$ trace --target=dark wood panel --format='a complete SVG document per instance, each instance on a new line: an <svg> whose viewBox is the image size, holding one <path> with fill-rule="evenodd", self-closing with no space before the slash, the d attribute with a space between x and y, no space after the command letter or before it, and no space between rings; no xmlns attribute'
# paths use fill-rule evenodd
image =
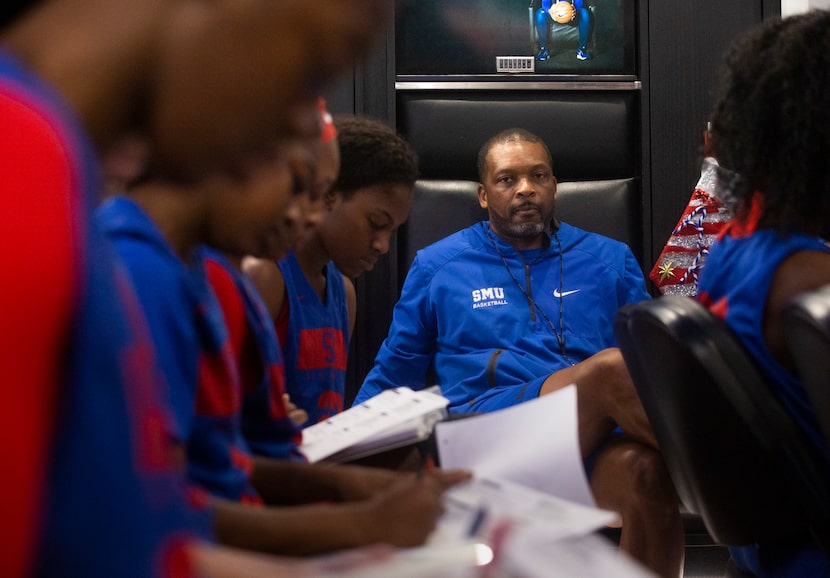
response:
<svg viewBox="0 0 830 578"><path fill-rule="evenodd" d="M358 314L350 346L345 403L349 406L365 376L371 368L375 355L387 333L391 320L392 310L398 298L397 280L398 275L396 253L396 241L392 239L390 253L378 260L374 270L358 278L355 283L358 306ZM345 78L330 91L334 102L330 108L337 112L364 114L383 121L394 127L395 120L394 59L393 55L394 43L393 20L390 19L384 32L378 40L376 48L366 59L355 66L353 74Z"/></svg>

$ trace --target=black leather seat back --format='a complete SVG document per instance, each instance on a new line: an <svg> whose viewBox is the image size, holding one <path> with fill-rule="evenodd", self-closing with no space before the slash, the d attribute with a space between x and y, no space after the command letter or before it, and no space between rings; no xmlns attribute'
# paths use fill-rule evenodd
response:
<svg viewBox="0 0 830 578"><path fill-rule="evenodd" d="M480 147L500 130L515 127L524 128L543 140L551 151L554 173L560 181L604 180L635 177L640 174L637 131L636 92L616 91L436 91L398 91L398 128L420 156L422 177L429 179L455 179L478 180L476 158Z"/></svg>
<svg viewBox="0 0 830 578"><path fill-rule="evenodd" d="M736 545L783 539L825 525L830 518L830 488L827 467L790 416L781 407L762 371L726 325L693 299L679 296L667 296L623 308L615 320L616 337L656 436L682 502L691 511L700 515L711 535L721 544Z"/></svg>
<svg viewBox="0 0 830 578"><path fill-rule="evenodd" d="M803 385L816 411L817 419L830 445L830 285L818 290L798 296L784 309L784 322L787 341Z"/></svg>
<svg viewBox="0 0 830 578"><path fill-rule="evenodd" d="M558 217L569 224L619 240L628 244L638 259L642 258L642 232L639 211L639 199L634 180L630 178L597 181L563 182L558 183L556 211ZM398 269L404 277L418 250L470 225L488 218L486 210L480 207L477 194L478 183L471 180L419 180L416 184L415 197L408 221L400 230L398 242L400 260Z"/></svg>

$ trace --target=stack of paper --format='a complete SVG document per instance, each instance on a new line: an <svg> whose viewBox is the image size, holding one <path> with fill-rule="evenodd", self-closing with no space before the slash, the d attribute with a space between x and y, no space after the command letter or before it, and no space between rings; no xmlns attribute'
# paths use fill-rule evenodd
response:
<svg viewBox="0 0 830 578"><path fill-rule="evenodd" d="M494 412L436 424L436 439L442 468L464 468L473 471L474 479L469 483L454 487L445 494L445 514L430 541L431 545L477 540L490 546L494 552L493 565L505 576L521 576L525 578L589 578L611 576L618 578L647 578L650 573L618 551L615 545L594 534L595 529L618 522L618 514L596 508L587 480L579 446L575 385L518 405Z"/></svg>
<svg viewBox="0 0 830 578"><path fill-rule="evenodd" d="M652 574L617 550L615 545L595 534L594 530L617 521L617 514L596 508L587 482L578 442L575 386L569 386L559 391L507 409L458 420L434 423L445 410L448 400L434 393L404 389L390 390L323 423L305 429L303 448L312 461L346 455L358 448L383 447L434 428L442 467L471 469L473 480L445 492L445 513L427 544L420 548L396 550L390 555L333 571L309 574L316 578L341 577L368 578L395 576L410 578L514 578L653 578Z"/></svg>

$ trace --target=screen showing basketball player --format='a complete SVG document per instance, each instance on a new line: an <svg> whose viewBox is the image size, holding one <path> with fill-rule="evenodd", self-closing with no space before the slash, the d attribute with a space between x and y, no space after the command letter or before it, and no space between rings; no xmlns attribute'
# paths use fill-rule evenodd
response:
<svg viewBox="0 0 830 578"><path fill-rule="evenodd" d="M398 76L450 76L491 75L502 71L497 66L497 61L506 57L523 57L523 72L536 75L615 75L630 77L635 76L635 4L621 0L533 0L529 3L512 0L403 0L396 11L396 72Z"/></svg>

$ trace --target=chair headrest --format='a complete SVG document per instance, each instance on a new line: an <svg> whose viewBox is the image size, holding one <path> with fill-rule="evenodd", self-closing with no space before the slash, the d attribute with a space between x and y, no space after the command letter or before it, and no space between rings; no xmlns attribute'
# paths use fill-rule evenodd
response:
<svg viewBox="0 0 830 578"><path fill-rule="evenodd" d="M793 299L784 309L782 313L785 335L798 375L816 413L817 420L830 447L830 379L830 285L814 291L802 294Z"/></svg>
<svg viewBox="0 0 830 578"><path fill-rule="evenodd" d="M557 190L556 213L558 218L574 226L627 243L642 264L642 225L639 212L640 203L636 180L632 178L558 183ZM407 223L402 227L398 239L400 254L399 268L405 273L418 250L451 234L488 218L488 212L479 205L477 190L478 182L470 180L423 179L416 182L414 200Z"/></svg>

